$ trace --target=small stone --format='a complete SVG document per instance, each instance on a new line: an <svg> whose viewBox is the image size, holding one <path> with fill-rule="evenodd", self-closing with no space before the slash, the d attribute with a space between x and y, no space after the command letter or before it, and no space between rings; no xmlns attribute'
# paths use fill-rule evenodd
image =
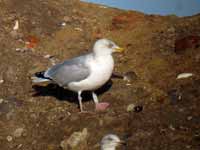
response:
<svg viewBox="0 0 200 150"><path fill-rule="evenodd" d="M104 122L101 118L99 121L99 125L102 126L103 126Z"/></svg>
<svg viewBox="0 0 200 150"><path fill-rule="evenodd" d="M16 48L16 50L15 48L16 52L22 52L23 53L29 49L23 48Z"/></svg>
<svg viewBox="0 0 200 150"><path fill-rule="evenodd" d="M173 125L169 125L169 129L172 129L170 130L175 131L176 130Z"/></svg>
<svg viewBox="0 0 200 150"><path fill-rule="evenodd" d="M135 106L134 108L134 112L140 113L138 112L141 112L143 110L143 106Z"/></svg>
<svg viewBox="0 0 200 150"><path fill-rule="evenodd" d="M20 143L17 147L18 150L20 148L24 145L21 144Z"/></svg>
<svg viewBox="0 0 200 150"><path fill-rule="evenodd" d="M13 134L13 136L17 138L22 136L22 135L24 131L24 129L23 128L19 128L15 130Z"/></svg>
<svg viewBox="0 0 200 150"><path fill-rule="evenodd" d="M61 26L66 26L66 24L67 23L63 22L62 21Z"/></svg>
<svg viewBox="0 0 200 150"><path fill-rule="evenodd" d="M129 104L127 107L127 112L132 112L134 110L135 106L134 104Z"/></svg>
<svg viewBox="0 0 200 150"><path fill-rule="evenodd" d="M182 79L192 77L194 75L191 73L182 73L176 76L178 77L175 79Z"/></svg>
<svg viewBox="0 0 200 150"><path fill-rule="evenodd" d="M86 139L88 135L88 131L87 128L84 128L82 131L78 132L74 132L68 139L64 139L63 142L62 140L60 145L63 150L68 150L68 148L75 149L81 144L82 145L85 141L86 143Z"/></svg>
<svg viewBox="0 0 200 150"><path fill-rule="evenodd" d="M66 22L71 22L73 20L68 16L64 16L63 20Z"/></svg>
<svg viewBox="0 0 200 150"><path fill-rule="evenodd" d="M77 28L73 28L77 31L82 31L84 30L78 27L75 27Z"/></svg>
<svg viewBox="0 0 200 150"><path fill-rule="evenodd" d="M52 55L48 54L44 56L44 58L49 59L53 57Z"/></svg>
<svg viewBox="0 0 200 150"><path fill-rule="evenodd" d="M4 83L4 80L2 78L0 81L0 84Z"/></svg>
<svg viewBox="0 0 200 150"><path fill-rule="evenodd" d="M20 52L21 50L21 48L16 48L16 50L15 48L16 52Z"/></svg>
<svg viewBox="0 0 200 150"><path fill-rule="evenodd" d="M124 80L130 82L137 79L137 76L135 72L131 71L127 72L126 72L123 78Z"/></svg>
<svg viewBox="0 0 200 150"><path fill-rule="evenodd" d="M17 20L15 20L15 26L14 24L13 30L18 30L19 28L19 21Z"/></svg>
<svg viewBox="0 0 200 150"><path fill-rule="evenodd" d="M0 100L0 104L2 104L4 100L4 99L1 98Z"/></svg>
<svg viewBox="0 0 200 150"><path fill-rule="evenodd" d="M187 119L189 121L193 119L193 117L192 116L188 116Z"/></svg>
<svg viewBox="0 0 200 150"><path fill-rule="evenodd" d="M190 145L187 145L186 148L189 149L193 146Z"/></svg>
<svg viewBox="0 0 200 150"><path fill-rule="evenodd" d="M6 119L8 120L12 119L12 118L14 115L14 111L12 110L6 114Z"/></svg>
<svg viewBox="0 0 200 150"><path fill-rule="evenodd" d="M8 142L11 142L13 140L12 136L7 136L7 138L6 138Z"/></svg>

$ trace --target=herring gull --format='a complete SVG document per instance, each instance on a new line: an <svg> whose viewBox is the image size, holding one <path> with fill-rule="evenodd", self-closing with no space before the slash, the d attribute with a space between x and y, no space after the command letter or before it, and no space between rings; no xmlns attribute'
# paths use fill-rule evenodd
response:
<svg viewBox="0 0 200 150"><path fill-rule="evenodd" d="M125 141L121 140L120 139L117 135L113 134L109 134L105 136L104 136L101 141L100 146L101 144L101 150L115 150L117 146L121 145L125 145L126 144Z"/></svg>
<svg viewBox="0 0 200 150"><path fill-rule="evenodd" d="M57 64L50 68L45 71L35 73L35 75L32 79L34 83L36 83L48 81L52 81L62 87L66 88L70 90L78 93L79 106L82 113L83 111L82 100L81 93L84 91L92 91L92 95L96 110L103 110L103 107L107 107L109 105L105 103L99 103L97 96L94 91L99 88L107 82L110 78L111 77L114 66L114 61L112 55L113 52L121 52L124 50L123 49L116 45L113 41L106 39L100 39L95 42L95 43L93 47L93 52L92 52L88 54L73 58L69 60L64 61L63 63Z"/></svg>

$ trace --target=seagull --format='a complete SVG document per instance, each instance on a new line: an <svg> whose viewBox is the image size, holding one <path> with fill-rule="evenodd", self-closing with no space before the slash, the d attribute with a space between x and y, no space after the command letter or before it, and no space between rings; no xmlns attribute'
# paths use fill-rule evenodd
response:
<svg viewBox="0 0 200 150"><path fill-rule="evenodd" d="M83 55L67 60L62 63L57 64L53 66L45 71L35 73L35 74L32 78L32 82L35 83L45 82L50 81L59 85L60 86L70 90L78 93L78 98L80 110L82 112L84 112L82 104L82 100L81 93L84 91L91 91L92 93L93 100L95 104L95 110L100 111L100 110L104 110L108 107L109 103L100 103L96 94L95 91L96 90L105 84L110 78L111 77L114 66L114 61L112 55L112 53L117 52L121 52L124 50L121 48L112 41L107 39L98 39L94 44L92 50L92 52L87 54Z"/></svg>
<svg viewBox="0 0 200 150"><path fill-rule="evenodd" d="M126 144L125 143L124 141L120 140L120 139L117 135L113 134L109 134L105 136L104 136L101 141L100 146L101 144L101 150L115 150L117 146L122 145Z"/></svg>

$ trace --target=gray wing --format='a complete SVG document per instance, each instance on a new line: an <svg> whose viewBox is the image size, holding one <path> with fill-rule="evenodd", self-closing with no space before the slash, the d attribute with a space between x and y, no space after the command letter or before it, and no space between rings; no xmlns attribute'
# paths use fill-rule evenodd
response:
<svg viewBox="0 0 200 150"><path fill-rule="evenodd" d="M87 59L90 55L82 55L84 56L77 57L70 60L64 61L63 63L59 64L56 65L46 71L44 76L49 78L51 79L61 86L66 86L68 83L76 81L80 81L88 77L90 73L90 71L88 67L87 67L85 63Z"/></svg>

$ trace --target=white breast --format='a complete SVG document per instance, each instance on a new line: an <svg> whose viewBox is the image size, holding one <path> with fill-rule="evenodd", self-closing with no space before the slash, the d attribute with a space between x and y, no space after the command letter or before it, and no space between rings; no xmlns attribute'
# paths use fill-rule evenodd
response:
<svg viewBox="0 0 200 150"><path fill-rule="evenodd" d="M68 85L69 89L73 90L74 91L94 90L97 89L106 83L109 79L111 77L114 66L113 56L109 55L105 57L97 57L99 58L89 60L88 64L90 69L91 74L86 79L79 82L73 82Z"/></svg>

